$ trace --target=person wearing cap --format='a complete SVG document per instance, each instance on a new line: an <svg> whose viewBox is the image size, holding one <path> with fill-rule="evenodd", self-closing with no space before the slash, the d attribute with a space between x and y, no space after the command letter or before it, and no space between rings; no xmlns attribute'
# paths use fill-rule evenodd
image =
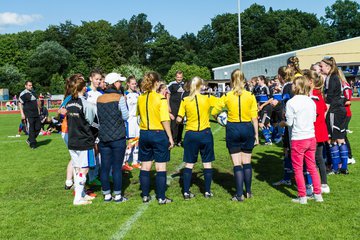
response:
<svg viewBox="0 0 360 240"><path fill-rule="evenodd" d="M156 92L160 83L160 79L158 73L154 72L146 73L141 84L141 88L143 92L138 98L137 113L140 117L139 158L142 162L140 174L140 186L141 186L143 202L146 203L150 201L150 172L152 165L152 161L154 160L157 173L156 176L156 191L159 204L165 204L170 203L173 201L165 196L167 175L166 169L166 165L170 158L170 149L173 148L174 144L170 127L170 119L167 99L162 95Z"/></svg>
<svg viewBox="0 0 360 240"><path fill-rule="evenodd" d="M126 147L126 135L125 122L128 118L128 112L125 97L121 94L119 92L121 85L121 81L127 80L118 73L110 73L105 77L105 81L107 87L103 94L97 100L97 112L99 120L99 148L101 156L101 184L105 202L109 202L113 200L116 202L123 202L128 199L123 196L122 189L122 175L121 168L123 163ZM109 175L112 168L112 172L114 187L114 197L112 197L110 188Z"/></svg>

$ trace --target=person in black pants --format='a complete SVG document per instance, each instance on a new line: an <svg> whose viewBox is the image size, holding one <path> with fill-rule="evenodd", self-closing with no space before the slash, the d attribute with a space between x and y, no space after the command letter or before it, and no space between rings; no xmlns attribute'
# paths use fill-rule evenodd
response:
<svg viewBox="0 0 360 240"><path fill-rule="evenodd" d="M175 145L180 146L181 146L182 135L183 129L183 125L180 126L180 125L176 123L176 117L178 113L182 97L182 93L184 92L183 72L179 70L177 71L176 72L175 81L169 83L168 87L170 94L170 100L171 126L171 130L173 138Z"/></svg>
<svg viewBox="0 0 360 240"><path fill-rule="evenodd" d="M41 123L39 114L39 110L38 106L37 99L32 90L33 87L32 82L26 80L25 85L25 90L21 92L20 96L19 97L19 105L21 116L22 119L26 119L27 131L28 129L29 136L26 142L27 142L32 149L35 149L37 144L36 139L41 129Z"/></svg>

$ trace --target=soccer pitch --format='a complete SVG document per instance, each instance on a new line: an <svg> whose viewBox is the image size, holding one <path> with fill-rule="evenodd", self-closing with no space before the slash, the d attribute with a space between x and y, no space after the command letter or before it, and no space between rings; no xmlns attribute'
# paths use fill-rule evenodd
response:
<svg viewBox="0 0 360 240"><path fill-rule="evenodd" d="M359 161L349 167L350 175L332 175L327 178L332 192L324 196L324 203L309 201L307 205L299 205L291 202L291 198L296 196L296 187L274 187L270 184L282 178L282 149L278 146L258 146L254 149L253 160L253 198L240 203L230 201L231 196L235 193L235 186L230 158L225 145L225 129L218 125L212 124L215 144L214 180L212 186L214 197L206 200L202 195L204 182L200 163L194 170L192 192L197 196L189 201L184 201L181 192L180 170L182 166L183 149L178 147L171 151L171 160L168 167L168 187L167 196L174 199L173 203L161 206L155 201L143 205L140 195L138 176L139 170L124 174L123 183L126 195L130 200L124 203L104 203L99 187L95 190L98 196L90 206L72 206L73 195L71 191L64 190L65 172L69 158L69 154L59 134L38 137L39 147L32 151L25 142L26 137L15 138L7 137L16 134L20 119L20 115L0 115L0 152L1 156L0 191L0 239L185 239L310 239L358 239L360 230L360 184L359 177L360 155L358 146L360 141L357 137L360 131L360 102L353 102L352 106L353 116L349 128L355 132L349 135L354 157ZM155 179L151 179L154 190ZM153 189L150 194L155 194Z"/></svg>

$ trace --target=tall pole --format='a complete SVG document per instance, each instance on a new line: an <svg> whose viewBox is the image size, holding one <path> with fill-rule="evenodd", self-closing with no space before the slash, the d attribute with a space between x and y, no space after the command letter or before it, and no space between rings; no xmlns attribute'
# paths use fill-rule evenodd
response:
<svg viewBox="0 0 360 240"><path fill-rule="evenodd" d="M238 0L238 30L239 36L238 34L239 40L239 67L242 72L242 47L241 30L241 26L240 9L240 0Z"/></svg>

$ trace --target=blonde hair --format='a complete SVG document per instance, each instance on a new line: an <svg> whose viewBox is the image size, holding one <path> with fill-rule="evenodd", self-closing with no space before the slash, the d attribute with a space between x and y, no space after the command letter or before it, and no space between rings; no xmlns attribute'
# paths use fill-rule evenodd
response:
<svg viewBox="0 0 360 240"><path fill-rule="evenodd" d="M235 95L239 96L240 95L241 95L244 90L245 86L245 80L244 73L238 69L235 69L231 74L231 83L232 89Z"/></svg>
<svg viewBox="0 0 360 240"><path fill-rule="evenodd" d="M203 78L202 80L201 78L196 76L197 77L195 77L191 80L190 87L190 92L189 97L191 101L194 100L196 93L196 92L200 91L201 88L204 84Z"/></svg>
<svg viewBox="0 0 360 240"><path fill-rule="evenodd" d="M295 74L295 70L291 67L286 67L285 72L285 79L284 77L285 82L292 82L294 80Z"/></svg>
<svg viewBox="0 0 360 240"><path fill-rule="evenodd" d="M86 86L86 84L84 78L81 74L74 74L76 75L72 75L70 78L73 82L72 88L71 91L72 98L78 98L79 94Z"/></svg>
<svg viewBox="0 0 360 240"><path fill-rule="evenodd" d="M310 86L309 82L307 78L303 76L299 76L294 79L292 86L294 94L295 95L307 95L308 97L310 90Z"/></svg>
<svg viewBox="0 0 360 240"><path fill-rule="evenodd" d="M314 86L314 89L317 89L322 91L324 84L324 80L320 74L319 74L315 71L307 69L305 69L304 71L303 69L303 74L307 79L312 81Z"/></svg>
<svg viewBox="0 0 360 240"><path fill-rule="evenodd" d="M160 78L158 73L156 72L149 72L145 74L143 79L141 83L141 89L143 92L150 91L152 90L156 83L156 82L160 81Z"/></svg>
<svg viewBox="0 0 360 240"><path fill-rule="evenodd" d="M347 82L347 80L342 70L340 69L338 69L339 77L342 83L343 82Z"/></svg>
<svg viewBox="0 0 360 240"><path fill-rule="evenodd" d="M293 68L295 72L295 74L297 73L302 74L302 72L299 65L299 59L295 56L291 56L293 57L289 57L287 61L287 65Z"/></svg>

